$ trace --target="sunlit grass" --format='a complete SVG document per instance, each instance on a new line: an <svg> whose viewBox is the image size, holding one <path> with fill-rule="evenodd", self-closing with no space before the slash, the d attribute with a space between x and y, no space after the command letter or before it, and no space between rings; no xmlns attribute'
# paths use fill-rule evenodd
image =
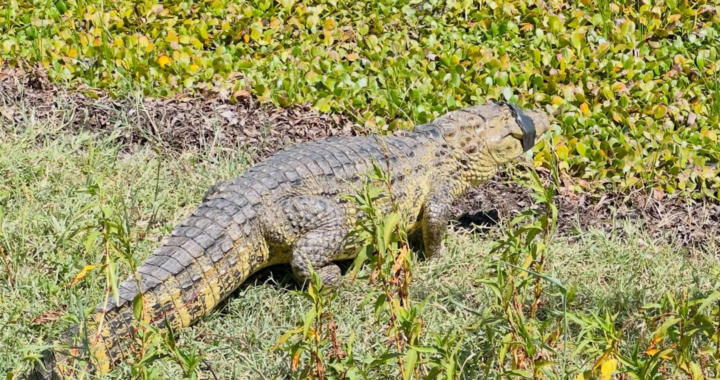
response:
<svg viewBox="0 0 720 380"><path fill-rule="evenodd" d="M0 125L0 243L7 253L16 283L11 287L5 270L0 273L0 367L17 374L28 367L22 361L25 347L50 341L73 322L74 317L96 306L103 299L104 275L92 272L75 287L65 287L84 266L97 263L103 253L86 249L81 238L71 236L73 229L91 220L83 208L92 199L81 192L91 178L112 194L133 204L129 217L147 236L136 241L135 254L142 261L177 222L197 205L207 188L218 180L235 177L247 165L240 151L226 151L214 156L203 150L161 155L147 145L128 152L111 137L86 133L68 134L57 125L41 125L30 122L22 125ZM659 299L664 293L703 293L715 288L720 265L711 245L704 251L690 251L655 240L643 233L642 225L618 223L615 231L583 231L575 238L558 237L552 241L544 271L562 281L570 290L569 312L597 313L606 308L617 312L621 321L632 316L643 304ZM290 365L283 353L268 351L285 331L293 328L308 306L287 291L295 285L287 270L279 269L254 278L217 311L192 328L180 332L180 345L199 349L220 379L285 379ZM418 262L414 268L413 299L427 301L424 317L428 334L454 332L465 337L462 346L463 380L482 377L484 354L489 346L483 331L473 329L481 319L455 307L449 299L459 299L470 308L483 311L491 304L492 292L478 281L488 277L489 249L492 236L463 232L449 234L447 254L436 260ZM362 279L343 287L336 303L329 306L338 323L340 340L347 340L352 332L356 335L356 355L373 357L386 342L386 333L377 330L373 317L373 306L365 301L372 288ZM181 370L170 357L155 364L169 378L180 378ZM127 362L106 378L128 378ZM201 371L207 378L211 373L201 364ZM641 325L630 334L643 334ZM154 212L154 223L148 224Z"/></svg>

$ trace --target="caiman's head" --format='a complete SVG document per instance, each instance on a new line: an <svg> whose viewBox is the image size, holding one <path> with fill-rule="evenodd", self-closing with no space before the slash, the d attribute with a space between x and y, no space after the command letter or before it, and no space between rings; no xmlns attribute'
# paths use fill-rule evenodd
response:
<svg viewBox="0 0 720 380"><path fill-rule="evenodd" d="M464 178L473 185L486 181L494 174L498 165L509 162L533 147L536 142L550 127L548 115L540 110L521 111L515 104L496 103L470 107L448 113L438 118L429 124L418 126L415 132L436 134L440 134L447 145L453 161L457 162Z"/></svg>

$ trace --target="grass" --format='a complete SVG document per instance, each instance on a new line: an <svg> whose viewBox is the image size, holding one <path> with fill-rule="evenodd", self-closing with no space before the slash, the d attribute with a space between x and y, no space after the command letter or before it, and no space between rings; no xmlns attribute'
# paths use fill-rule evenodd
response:
<svg viewBox="0 0 720 380"><path fill-rule="evenodd" d="M720 156L718 141L717 94L713 105L712 84L720 69L720 13L715 2L612 0L539 2L532 0L477 1L353 0L243 0L106 1L102 0L10 0L0 11L0 60L14 66L40 65L52 80L76 88L102 88L117 96L140 94L165 98L180 94L214 94L227 99L250 97L280 105L311 103L321 112L340 112L373 131L407 127L433 119L449 110L493 100L505 100L548 110L556 119L558 135L537 158L542 165L555 150L569 173L585 180L608 180L622 189L652 188L672 196L687 195L717 200L720 180L715 164Z"/></svg>
<svg viewBox="0 0 720 380"><path fill-rule="evenodd" d="M37 125L30 116L30 110L25 110L27 123L0 126L0 242L7 255L16 284L10 285L7 266L0 273L0 369L17 374L27 368L23 361L26 347L46 343L72 324L73 319L103 300L104 274L92 271L77 286L65 287L83 267L100 262L103 253L97 248L86 249L81 235L73 236L72 230L92 222L93 215L83 209L93 199L81 190L93 182L128 205L128 218L135 223L136 259L143 260L184 215L193 209L209 186L219 180L234 177L248 165L242 151L225 150L213 156L204 150L188 151L172 156L162 155L145 145L128 152L114 143L113 136L84 133L66 134L61 125ZM630 319L642 305L658 300L664 293L706 293L717 288L720 259L714 253L718 246L690 251L671 244L653 241L640 226L620 223L613 232L585 231L573 239L559 237L552 241L544 272L561 280L570 290L569 311L575 313L600 313L605 307L619 314L618 320ZM200 350L219 379L286 379L291 364L283 353L268 351L284 332L294 327L308 306L287 290L295 287L287 271L280 269L255 277L217 311L196 326L179 332L179 345ZM462 348L463 379L482 378L489 338L475 326L481 319L458 308L449 300L458 299L471 309L483 311L491 304L492 292L478 281L488 277L491 236L462 232L449 234L447 254L441 258L419 262L414 269L413 298L428 301L423 317L428 333L453 331L465 337ZM340 340L346 341L351 334L356 335L355 354L360 359L377 355L387 343L387 336L374 325L373 305L366 303L371 287L361 279L342 288L338 301L328 306L338 320ZM167 378L181 378L180 366L169 358L155 364ZM631 340L641 338L648 328L641 325L627 331ZM129 367L123 366L106 378L127 378ZM577 369L584 364L572 356L569 367ZM212 378L211 371L201 366L202 378ZM387 374L377 373L375 378L393 378Z"/></svg>

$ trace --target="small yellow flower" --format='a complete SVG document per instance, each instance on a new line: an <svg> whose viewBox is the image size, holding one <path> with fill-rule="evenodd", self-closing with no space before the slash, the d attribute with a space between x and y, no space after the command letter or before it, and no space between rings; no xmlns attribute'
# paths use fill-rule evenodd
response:
<svg viewBox="0 0 720 380"><path fill-rule="evenodd" d="M618 361L615 359L611 359L604 362L601 367L601 371L602 379L605 380L610 380L612 375L615 371L617 369Z"/></svg>
<svg viewBox="0 0 720 380"><path fill-rule="evenodd" d="M165 66L171 62L171 60L168 56L164 55L163 55L158 58L158 62L160 66L164 68Z"/></svg>

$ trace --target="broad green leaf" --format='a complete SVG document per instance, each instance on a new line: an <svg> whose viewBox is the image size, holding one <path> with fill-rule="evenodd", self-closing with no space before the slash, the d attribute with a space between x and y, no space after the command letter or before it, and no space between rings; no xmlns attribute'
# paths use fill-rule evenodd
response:
<svg viewBox="0 0 720 380"><path fill-rule="evenodd" d="M419 356L419 352L411 348L406 353L405 357L404 380L409 380L413 375Z"/></svg>
<svg viewBox="0 0 720 380"><path fill-rule="evenodd" d="M303 326L287 331L280 337L276 343L271 349L271 351L277 350L277 349L293 336L298 334L302 332L303 334L304 332L304 326Z"/></svg>
<svg viewBox="0 0 720 380"><path fill-rule="evenodd" d="M315 321L316 317L317 317L317 313L314 307L313 307L304 315L303 320L303 327L302 325L303 338L307 338L308 334L309 331Z"/></svg>
<svg viewBox="0 0 720 380"><path fill-rule="evenodd" d="M720 299L720 291L715 291L705 298L700 306L697 311L699 313L703 312L705 309L719 299Z"/></svg>
<svg viewBox="0 0 720 380"><path fill-rule="evenodd" d="M582 142L580 142L575 145L577 151L580 156L586 157L587 148L586 147Z"/></svg>
<svg viewBox="0 0 720 380"><path fill-rule="evenodd" d="M133 306L133 315L135 320L138 321L142 321L143 311L144 306L143 295L139 292L134 298L132 302Z"/></svg>
<svg viewBox="0 0 720 380"><path fill-rule="evenodd" d="M394 233L400 221L400 214L393 212L386 216L383 225L383 240L386 246L391 242L391 237Z"/></svg>
<svg viewBox="0 0 720 380"><path fill-rule="evenodd" d="M109 260L106 266L107 280L115 301L115 304L119 306L120 299L119 294L119 287L117 271L117 265L115 261Z"/></svg>
<svg viewBox="0 0 720 380"><path fill-rule="evenodd" d="M503 373L503 376L510 377L518 377L532 379L533 377L531 373L527 371L523 370L515 369L513 370L507 371Z"/></svg>
<svg viewBox="0 0 720 380"><path fill-rule="evenodd" d="M425 346L409 345L410 348L420 353L429 354L436 354L440 352L435 348L430 346Z"/></svg>

